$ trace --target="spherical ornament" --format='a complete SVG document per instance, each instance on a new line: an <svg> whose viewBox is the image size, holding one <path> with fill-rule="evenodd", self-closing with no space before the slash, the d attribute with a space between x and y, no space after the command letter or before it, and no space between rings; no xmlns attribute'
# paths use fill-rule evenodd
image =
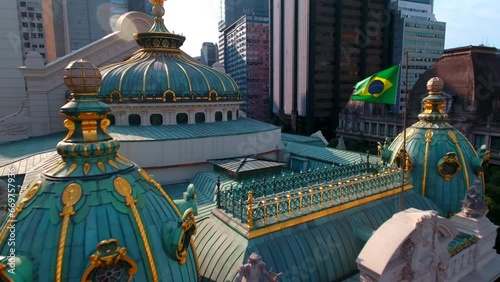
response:
<svg viewBox="0 0 500 282"><path fill-rule="evenodd" d="M63 78L66 85L72 93L97 93L98 90L101 84L102 78L99 69L89 62L85 60L81 59L79 60L70 62L64 71L64 76Z"/></svg>
<svg viewBox="0 0 500 282"><path fill-rule="evenodd" d="M165 10L163 6L156 5L152 7L153 14L157 17L163 17L163 16L165 12Z"/></svg>
<svg viewBox="0 0 500 282"><path fill-rule="evenodd" d="M432 93L441 93L444 87L444 82L441 78L437 77L432 77L434 78L429 79L427 83L427 90Z"/></svg>

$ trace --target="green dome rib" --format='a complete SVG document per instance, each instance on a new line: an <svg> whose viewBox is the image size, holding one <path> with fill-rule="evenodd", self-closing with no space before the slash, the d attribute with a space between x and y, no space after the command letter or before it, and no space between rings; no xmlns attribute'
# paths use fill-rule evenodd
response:
<svg viewBox="0 0 500 282"><path fill-rule="evenodd" d="M110 94L114 91L118 91L124 98L138 99L141 94L145 95L145 99L149 101L161 101L164 92L169 90L173 91L182 102L191 101L191 94L194 93L196 97L204 97L205 102L213 90L223 99L238 101L240 92L234 80L227 75L188 59L180 54L174 54L167 52L152 52L140 49L138 54L134 55L130 60L108 66L102 67L103 75L103 80L97 96L102 100L109 101ZM117 102L115 98L113 102ZM197 99L195 101L201 101Z"/></svg>

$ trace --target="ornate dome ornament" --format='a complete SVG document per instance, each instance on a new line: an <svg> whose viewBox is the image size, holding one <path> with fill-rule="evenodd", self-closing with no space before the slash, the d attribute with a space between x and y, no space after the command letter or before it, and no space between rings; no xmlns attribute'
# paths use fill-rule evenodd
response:
<svg viewBox="0 0 500 282"><path fill-rule="evenodd" d="M72 99L59 110L66 118L64 125L68 130L68 134L56 147L63 160L59 166L52 170L47 171L46 175L54 177L69 177L88 176L120 170L132 167L132 163L117 154L120 144L110 136L107 131L110 121L105 117L110 110L108 106L97 99L97 94L101 81L101 75L98 69L90 63L81 59L72 62L65 68L64 77L64 82L70 90Z"/></svg>
<svg viewBox="0 0 500 282"><path fill-rule="evenodd" d="M150 281L157 282L164 279L171 281L178 277L189 277L189 282L198 279L198 263L191 237L197 232L194 217L185 217L174 202L158 183L137 165L118 154L119 143L108 134L107 127L110 122L106 117L110 108L96 97L101 81L100 71L88 61L79 60L70 63L64 71L64 80L71 92L71 100L61 108L60 113L66 117L64 124L68 129L66 137L56 145L60 156L44 163L45 171L31 182L19 197L10 219L15 221L16 257L21 259L5 263L0 259L0 276L10 281L37 281L42 274L45 281ZM9 226L8 221L0 232L0 254L6 258L12 248L9 243ZM182 243L179 255L163 246L164 237ZM9 268L16 268L15 274L9 272ZM196 198L193 188L191 198ZM197 203L190 203L195 209Z"/></svg>
<svg viewBox="0 0 500 282"><path fill-rule="evenodd" d="M448 116L445 112L445 108L446 98L443 94L442 91L444 87L444 83L442 79L438 77L434 77L429 80L427 84L427 87L429 95L422 100L423 112L418 115L419 120L423 123L440 124L446 126L450 126L446 121Z"/></svg>
<svg viewBox="0 0 500 282"><path fill-rule="evenodd" d="M446 181L450 181L452 177L453 177L463 168L458 160L456 153L452 152L448 152L439 162L438 165L438 169L439 173Z"/></svg>
<svg viewBox="0 0 500 282"><path fill-rule="evenodd" d="M168 31L164 24L163 16L165 12L162 0L151 0L155 17L153 25L148 31L134 34L135 40L141 48L125 61L101 67L103 81L98 93L99 99L112 103L130 102L135 103L168 103L231 102L242 101L242 95L236 83L231 77L212 68L199 63L184 53L180 49L186 38L181 35Z"/></svg>
<svg viewBox="0 0 500 282"><path fill-rule="evenodd" d="M163 6L164 2L163 0L151 0L149 1L153 6L152 10L155 17L153 26L151 28L148 32L140 33L135 34L134 37L137 43L145 50L149 49L153 50L170 49L170 51L175 51L180 52L179 48L182 46L186 38L184 36L169 32L165 26L164 23L163 17L165 13L165 10Z"/></svg>
<svg viewBox="0 0 500 282"><path fill-rule="evenodd" d="M474 148L463 134L448 123L448 116L445 111L446 98L442 91L444 87L444 82L441 78L435 77L429 80L427 84L428 95L422 99L422 112L418 115L419 121L406 129L406 146L404 143L403 132L390 144L389 148L381 151L391 154L386 163L395 164L401 167L404 160L410 172L410 182L414 187L414 189L430 199L447 215L459 212L461 208L461 201L464 197L467 190L475 180L480 180L483 185L484 194L484 183L481 172L488 159L488 155L485 150L479 157Z"/></svg>

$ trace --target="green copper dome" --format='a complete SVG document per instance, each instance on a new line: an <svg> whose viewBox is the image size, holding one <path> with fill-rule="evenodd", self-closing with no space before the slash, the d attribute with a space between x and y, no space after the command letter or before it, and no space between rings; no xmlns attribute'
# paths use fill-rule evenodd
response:
<svg viewBox="0 0 500 282"><path fill-rule="evenodd" d="M142 47L131 58L123 62L112 64L101 68L103 79L98 95L99 99L109 102L194 102L237 101L241 100L242 96L236 83L231 77L212 68L201 64L186 55L179 49L185 40L184 36L168 32L162 18L164 11L161 5L154 12L156 16L154 25L148 32L140 33L135 35L136 42Z"/></svg>
<svg viewBox="0 0 500 282"><path fill-rule="evenodd" d="M467 189L478 179L482 184L484 196L484 180L482 174L483 168L487 165L489 158L489 153L482 149L478 154L465 136L447 122L447 116L445 112L445 96L441 93L445 83L439 78L431 78L427 85L429 93L422 101L423 110L419 116L419 121L406 129L406 155L404 151L403 142L404 138L403 133L399 134L389 147L390 157L387 161L393 164L403 165L403 159L407 159L406 164L410 174L410 181L416 191L430 199L447 215L459 212Z"/></svg>
<svg viewBox="0 0 500 282"><path fill-rule="evenodd" d="M182 212L157 182L135 164L118 154L119 143L107 134L107 127L111 122L105 117L110 108L98 100L96 92L101 82L101 75L98 69L87 61L79 60L69 64L65 71L64 80L71 92L72 100L61 108L61 112L66 118L64 124L68 129L68 134L56 147L60 156L58 161L48 160L49 168L29 185L19 197L3 223L0 236L0 281L15 281L198 281L198 263L191 237L196 231L193 208L187 207Z"/></svg>

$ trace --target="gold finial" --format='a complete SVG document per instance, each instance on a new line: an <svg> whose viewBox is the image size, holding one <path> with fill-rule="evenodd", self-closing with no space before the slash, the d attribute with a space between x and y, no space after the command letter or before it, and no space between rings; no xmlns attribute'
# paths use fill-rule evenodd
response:
<svg viewBox="0 0 500 282"><path fill-rule="evenodd" d="M163 6L164 2L164 0L149 0L150 2L153 6L152 11L156 19L162 19L163 15L165 14L165 10Z"/></svg>
<svg viewBox="0 0 500 282"><path fill-rule="evenodd" d="M163 6L164 2L164 0L149 0L149 1L152 5L156 5Z"/></svg>
<svg viewBox="0 0 500 282"><path fill-rule="evenodd" d="M441 94L442 91L444 87L444 81L439 77L434 77L430 79L429 79L427 83L427 90L428 90L430 94Z"/></svg>

